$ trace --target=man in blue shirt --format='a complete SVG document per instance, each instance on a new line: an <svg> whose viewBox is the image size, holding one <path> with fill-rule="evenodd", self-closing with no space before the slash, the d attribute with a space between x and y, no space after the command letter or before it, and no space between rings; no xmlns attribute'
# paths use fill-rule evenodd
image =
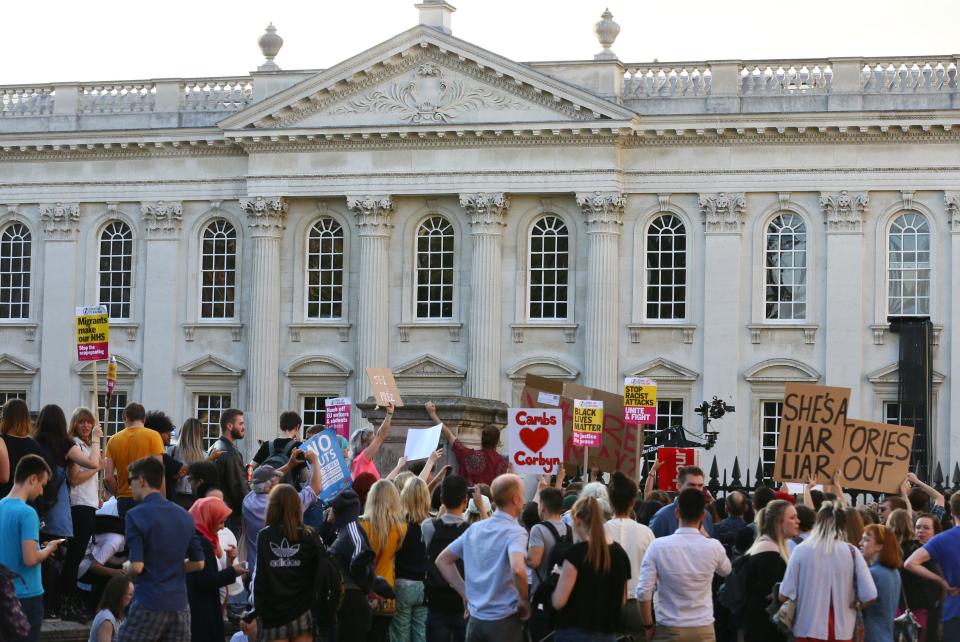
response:
<svg viewBox="0 0 960 642"><path fill-rule="evenodd" d="M118 642L190 642L190 617L185 580L185 573L204 569L203 554L200 542L195 536L194 521L186 511L175 503L166 500L161 493L164 477L164 465L152 456L131 463L128 477L133 497L139 503L127 513L125 519L126 542L129 549L129 561L124 564L125 571L136 580L135 595L125 622L119 631Z"/></svg>
<svg viewBox="0 0 960 642"><path fill-rule="evenodd" d="M491 490L497 509L490 518L475 523L438 555L435 564L450 585L467 603L470 617L467 627L466 642L523 642L522 622L530 617L525 557L526 557L527 533L516 521L524 505L524 487L521 477L506 473L494 479ZM466 584L456 565L457 560L463 560Z"/></svg>
<svg viewBox="0 0 960 642"><path fill-rule="evenodd" d="M64 540L60 539L47 542L42 548L38 546L40 522L36 510L27 504L41 496L44 486L53 474L44 459L36 455L25 455L18 463L14 476L14 484L9 494L0 501L0 563L19 576L14 580L15 591L30 625L30 633L25 637L17 639L23 642L34 642L39 641L44 612L43 601L43 588L41 580L41 563L49 557Z"/></svg>
<svg viewBox="0 0 960 642"><path fill-rule="evenodd" d="M736 534L740 529L744 528L746 524L743 518L746 508L746 499L743 494L738 491L733 491L726 496L725 502L727 517L715 525L714 535L721 543L728 552L732 549Z"/></svg>
<svg viewBox="0 0 960 642"><path fill-rule="evenodd" d="M677 500L663 507L655 514L650 523L650 527L657 538L673 534L679 526L677 515L678 505ZM705 493L709 507L712 500L706 493L710 492L705 490L705 476L703 470L696 466L688 466L678 469L678 494L686 489L693 488ZM710 511L705 509L703 522L700 528L709 536L713 538L713 519Z"/></svg>
<svg viewBox="0 0 960 642"><path fill-rule="evenodd" d="M960 493L954 493L950 499L951 514L954 521L954 527L936 536L921 548L916 550L905 562L905 568L910 571L942 586L946 592L947 596L944 602L942 615L944 640L960 640ZM941 566L942 577L922 565L932 559Z"/></svg>

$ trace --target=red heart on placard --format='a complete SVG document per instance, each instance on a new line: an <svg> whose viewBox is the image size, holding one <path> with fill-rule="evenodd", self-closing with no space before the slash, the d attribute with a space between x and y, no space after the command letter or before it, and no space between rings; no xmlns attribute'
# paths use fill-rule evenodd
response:
<svg viewBox="0 0 960 642"><path fill-rule="evenodd" d="M540 451L546 444L549 440L549 432L546 428L540 427L536 429L525 428L521 429L519 435L522 442L532 451Z"/></svg>

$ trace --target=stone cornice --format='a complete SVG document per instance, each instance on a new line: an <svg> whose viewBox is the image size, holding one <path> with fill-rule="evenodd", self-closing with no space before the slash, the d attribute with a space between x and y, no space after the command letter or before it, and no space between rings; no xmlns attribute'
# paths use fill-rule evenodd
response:
<svg viewBox="0 0 960 642"><path fill-rule="evenodd" d="M715 194L701 194L698 198L698 204L703 215L706 234L741 234L744 223L746 200L743 193L726 193L722 192Z"/></svg>
<svg viewBox="0 0 960 642"><path fill-rule="evenodd" d="M159 201L155 203L145 202L141 203L141 214L144 221L147 234L147 238L159 239L174 238L179 234L182 222L182 204L177 201Z"/></svg>
<svg viewBox="0 0 960 642"><path fill-rule="evenodd" d="M509 195L502 192L494 193L464 193L459 195L459 201L461 206L467 213L472 234L499 235L511 203Z"/></svg>
<svg viewBox="0 0 960 642"><path fill-rule="evenodd" d="M80 210L78 203L65 203L59 202L55 204L47 204L39 206L40 219L43 224L43 231L49 240L76 240L79 232Z"/></svg>
<svg viewBox="0 0 960 642"><path fill-rule="evenodd" d="M597 191L590 193L577 193L576 201L586 219L588 233L598 232L611 233L619 233L623 223L623 217L627 199L625 195L619 192L604 192Z"/></svg>
<svg viewBox="0 0 960 642"><path fill-rule="evenodd" d="M396 204L390 195L366 195L364 196L347 196L347 207L357 216L358 232L360 236L388 236L392 227L392 215Z"/></svg>
<svg viewBox="0 0 960 642"><path fill-rule="evenodd" d="M823 212L828 233L862 233L863 225L866 209L869 203L869 196L867 192L851 193L845 190L833 194L821 193L820 198L820 204Z"/></svg>
<svg viewBox="0 0 960 642"><path fill-rule="evenodd" d="M239 200L241 208L247 215L248 224L254 236L278 236L283 232L285 219L290 204L284 197L268 197L258 196Z"/></svg>

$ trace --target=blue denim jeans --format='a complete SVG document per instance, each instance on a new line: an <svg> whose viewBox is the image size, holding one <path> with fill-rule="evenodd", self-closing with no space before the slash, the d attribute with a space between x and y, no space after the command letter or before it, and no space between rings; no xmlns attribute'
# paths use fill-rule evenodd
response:
<svg viewBox="0 0 960 642"><path fill-rule="evenodd" d="M562 628L556 630L555 637L555 642L615 642L617 638L616 633L607 633L577 628Z"/></svg>
<svg viewBox="0 0 960 642"><path fill-rule="evenodd" d="M21 607L30 625L30 631L27 636L14 639L13 642L39 642L44 613L43 595L34 597L28 598L20 598Z"/></svg>
<svg viewBox="0 0 960 642"><path fill-rule="evenodd" d="M424 603L424 587L422 582L409 583L398 580L395 588L396 600L396 612L390 624L390 642L426 642L427 609Z"/></svg>
<svg viewBox="0 0 960 642"><path fill-rule="evenodd" d="M427 642L465 642L467 622L462 613L450 614L428 609L426 625L426 632Z"/></svg>

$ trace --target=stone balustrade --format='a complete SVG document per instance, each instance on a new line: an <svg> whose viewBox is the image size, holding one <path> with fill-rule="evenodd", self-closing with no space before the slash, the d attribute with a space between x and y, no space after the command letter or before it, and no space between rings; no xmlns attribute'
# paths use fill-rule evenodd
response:
<svg viewBox="0 0 960 642"><path fill-rule="evenodd" d="M16 86L0 87L0 117L33 116L45 116L53 113L56 90L54 86Z"/></svg>
<svg viewBox="0 0 960 642"><path fill-rule="evenodd" d="M246 107L251 101L253 93L253 83L250 77L236 77L234 78L189 80L182 83L182 101L181 106L183 111L220 111L227 112L238 111Z"/></svg>
<svg viewBox="0 0 960 642"><path fill-rule="evenodd" d="M156 83L149 81L145 82L128 82L101 84L80 85L78 94L79 100L78 110L82 114L107 114L153 112L156 104Z"/></svg>
<svg viewBox="0 0 960 642"><path fill-rule="evenodd" d="M624 95L626 99L635 98L700 96L709 95L711 91L712 73L707 63L675 63L668 65L654 64L628 65L624 78Z"/></svg>
<svg viewBox="0 0 960 642"><path fill-rule="evenodd" d="M957 58L944 58L940 60L899 59L880 61L875 60L865 61L862 73L862 89L864 93L924 93L953 92L957 90Z"/></svg>
<svg viewBox="0 0 960 642"><path fill-rule="evenodd" d="M741 65L740 76L740 94L745 96L752 95L786 95L816 93L830 93L832 88L833 70L830 61L790 61L788 62L746 62Z"/></svg>

